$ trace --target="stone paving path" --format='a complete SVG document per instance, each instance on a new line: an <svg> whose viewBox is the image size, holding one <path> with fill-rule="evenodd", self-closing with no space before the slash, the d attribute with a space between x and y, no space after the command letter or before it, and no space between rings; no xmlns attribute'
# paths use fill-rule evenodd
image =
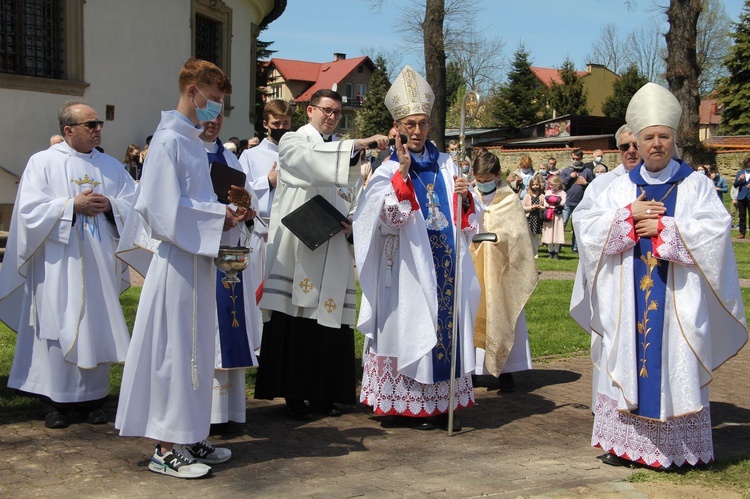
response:
<svg viewBox="0 0 750 499"><path fill-rule="evenodd" d="M537 362L534 370L516 375L518 391L501 395L494 389L476 388L477 406L458 412L465 429L450 438L441 430L427 431L393 428L361 406L349 407L341 418L321 419L302 424L287 418L282 401L248 401L248 424L211 436L214 443L230 448L235 455L230 462L215 466L213 475L200 480L183 480L150 473L146 467L154 443L144 439L119 437L112 424L97 426L79 423L62 430L48 430L37 415L4 414L0 422L0 497L153 497L161 494L230 498L240 494L258 497L466 497L489 496L503 498L540 495L544 497L649 497L631 484L620 482L633 470L606 466L595 458L601 452L590 447L591 416L591 366L587 356ZM718 460L750 455L750 349L746 349L719 370L711 387L715 448ZM114 417L114 405L109 405L109 416Z"/></svg>

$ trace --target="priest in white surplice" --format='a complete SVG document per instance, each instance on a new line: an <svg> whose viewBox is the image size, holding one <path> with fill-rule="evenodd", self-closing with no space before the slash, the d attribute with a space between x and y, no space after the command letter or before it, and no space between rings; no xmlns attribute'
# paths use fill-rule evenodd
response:
<svg viewBox="0 0 750 499"><path fill-rule="evenodd" d="M150 145L143 173L133 204L134 216L145 228L148 236L158 241L145 279L124 371L115 426L122 436L141 436L159 441L147 466L151 471L181 478L197 478L212 471L208 464L222 463L232 456L228 449L212 447L206 439L209 435L216 347L216 269L212 260L218 254L223 232L246 220L240 208L235 212L218 201L211 182L206 151L199 137L203 129L198 122L214 120L223 110L223 96L231 90L231 85L221 70L210 62L191 59L184 64L179 77L180 99L176 110L164 112ZM117 251L123 259L137 254L138 238L127 232Z"/></svg>
<svg viewBox="0 0 750 499"><path fill-rule="evenodd" d="M244 151L239 159L243 171L247 174L249 184L257 198L259 213L255 222L251 242L252 251L250 268L244 272L253 272L255 281L259 283L259 289L255 291L259 301L262 295L263 279L265 266L266 250L272 205L276 189L279 170L279 163L278 142L283 135L290 130L293 111L288 101L280 99L273 99L265 104L263 114L263 125L267 132L267 137L256 146ZM260 347L260 336L256 344Z"/></svg>
<svg viewBox="0 0 750 499"><path fill-rule="evenodd" d="M51 428L64 428L70 423L68 413L71 409L84 410L90 423L105 423L107 419L101 408L109 391L110 363L124 361L130 339L118 297L129 285L128 267L114 257L120 231L129 212L135 184L118 160L95 149L101 142L102 123L94 109L80 102L69 102L59 112L59 125L65 140L31 157L23 174L14 208L4 262L0 271L0 319L18 333L14 359L7 386L39 397L46 412L45 425Z"/></svg>
<svg viewBox="0 0 750 499"><path fill-rule="evenodd" d="M710 462L714 460L708 390L715 369L737 353L747 341L746 320L729 230L730 217L716 196L712 182L676 157L675 137L681 114L680 104L668 90L649 82L633 96L625 117L636 138L643 163L614 180L587 211L574 218L584 276L593 312L588 323L581 324L586 330L601 336L592 445L607 451L600 459L609 464L618 465L633 462L664 469Z"/></svg>
<svg viewBox="0 0 750 499"><path fill-rule="evenodd" d="M410 66L405 66L387 94L385 103L394 120L394 127L409 139L405 145L398 142L396 152L376 170L363 194L355 216L354 231L355 252L362 294L358 327L366 336L363 358L364 370L360 400L373 408L376 414L395 416L396 423L420 429L431 429L435 424L447 428L454 312L453 302L456 273L455 224L456 202L465 203L460 228L464 237L461 246L461 301L459 309L459 343L457 347L455 409L467 407L474 403L471 375L475 368L473 333L480 288L468 248L470 234L477 229L476 209L465 178L457 178L458 171L449 155L439 151L427 138L434 95L427 81ZM454 417L454 430L461 429L458 419Z"/></svg>
<svg viewBox="0 0 750 499"><path fill-rule="evenodd" d="M255 397L260 399L285 398L290 416L300 419L309 419L311 411L327 416L339 416L340 412L334 403L352 404L356 402L353 324L356 304L356 292L353 261L347 237L352 227L344 222L346 228L312 251L280 222L288 214L316 195L321 195L343 215L349 216L354 188L360 177L359 150L369 148L372 141L381 149L388 147L388 138L382 134L364 139L338 141L333 133L341 118L342 97L336 92L325 88L314 93L307 108L309 123L295 132L286 133L279 142L280 171L270 219L264 288L260 307L271 312L270 321L265 324L261 346L261 356L256 385Z"/></svg>

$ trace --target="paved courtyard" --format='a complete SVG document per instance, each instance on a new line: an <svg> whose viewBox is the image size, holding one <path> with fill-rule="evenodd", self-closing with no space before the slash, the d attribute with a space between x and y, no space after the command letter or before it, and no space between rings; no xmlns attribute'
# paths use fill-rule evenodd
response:
<svg viewBox="0 0 750 499"><path fill-rule="evenodd" d="M181 480L151 473L146 468L154 444L150 440L119 437L112 424L92 426L82 422L62 430L46 430L40 416L5 414L0 422L0 497L155 497L161 495L200 497L366 497L491 497L547 496L652 497L657 489L620 482L634 470L607 466L594 458L601 452L589 446L592 418L590 406L591 366L587 356L536 362L535 370L517 375L517 392L499 395L496 389L476 388L477 406L458 413L465 428L449 439L443 430L426 431L392 428L361 405L347 409L342 417L301 423L288 418L282 401L248 401L248 424L211 437L214 443L230 448L235 456L227 463L215 466L213 475L199 480ZM716 459L720 460L750 455L750 349L745 349L718 371L711 388ZM114 405L107 408L114 418Z"/></svg>

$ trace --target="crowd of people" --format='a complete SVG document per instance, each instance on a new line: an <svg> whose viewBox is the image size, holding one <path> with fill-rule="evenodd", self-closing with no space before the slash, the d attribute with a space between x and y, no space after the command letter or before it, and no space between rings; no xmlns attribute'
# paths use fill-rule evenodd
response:
<svg viewBox="0 0 750 499"><path fill-rule="evenodd" d="M473 406L476 375L497 376L501 392L514 391L513 373L532 368L525 307L539 280L535 262L540 242L548 245L551 259L558 256L569 219L579 260L570 314L590 335L594 364L592 444L606 451L601 460L614 466L633 462L664 469L713 461L707 386L713 371L745 345L746 321L729 235L730 217L720 202L728 186L714 168L699 173L678 158L675 138L680 106L667 90L649 83L632 98L624 125L614 135L622 163L609 172L599 149L587 164L580 149L571 151L571 165L560 171L552 157L535 172L527 155L504 182L498 157L485 149L466 162L457 142L444 154L428 138L434 95L429 83L409 65L400 72L384 99L394 123L388 134L340 141L334 133L342 116L342 96L328 88L314 92L307 108L308 124L291 132L292 109L286 101L269 100L262 114L266 137L252 148L221 141L223 98L233 90L227 76L211 62L189 59L179 73L177 109L165 112L146 148L130 145L122 162L99 151L103 124L95 110L80 100L66 103L57 115L62 140L31 157L19 186L4 264L0 269L0 319L19 333L8 386L40 400L48 428L66 428L77 411L91 424L104 424L111 363L125 363L115 421L121 436L148 437L156 442L148 466L151 471L180 478L199 478L232 457L231 451L209 443L210 424L246 421L245 369L258 366L255 399L284 398L288 415L299 420L341 416L342 407L360 401L395 425L421 430L461 431L463 425L453 412ZM313 248L287 224L288 217L310 209L310 201L320 198L345 220ZM128 287L130 266L146 277L131 337L117 297ZM251 262L235 283L225 278L212 261L224 248L244 248ZM741 236L745 233L750 157L734 181ZM358 398L353 327L365 335L361 389ZM214 176L226 171L243 172L244 183L217 193ZM363 292L357 320L355 274Z"/></svg>

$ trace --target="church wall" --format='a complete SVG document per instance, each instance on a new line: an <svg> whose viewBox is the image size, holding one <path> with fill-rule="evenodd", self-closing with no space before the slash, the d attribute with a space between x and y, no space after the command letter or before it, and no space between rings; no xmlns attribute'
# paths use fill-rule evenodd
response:
<svg viewBox="0 0 750 499"><path fill-rule="evenodd" d="M73 99L82 99L97 110L101 119L105 120L106 105L114 106L114 120L105 122L102 137L102 147L109 154L121 161L129 143L144 145L146 137L154 133L162 110L174 109L178 100L177 76L182 64L191 54L191 0L127 0L86 1L83 5L83 47L84 81L89 84L82 97L24 90L0 88L0 99L5 119L0 126L0 148L3 152L0 166L20 175L31 155L49 146L49 137L59 132L56 112L64 102ZM246 138L252 134L250 119L250 81L254 63L251 59L251 49L254 44L252 30L273 7L273 0L225 0L226 5L232 9L232 29L231 73L234 90L231 103L234 108L225 122L222 138L234 135ZM0 197L0 203L13 202Z"/></svg>

